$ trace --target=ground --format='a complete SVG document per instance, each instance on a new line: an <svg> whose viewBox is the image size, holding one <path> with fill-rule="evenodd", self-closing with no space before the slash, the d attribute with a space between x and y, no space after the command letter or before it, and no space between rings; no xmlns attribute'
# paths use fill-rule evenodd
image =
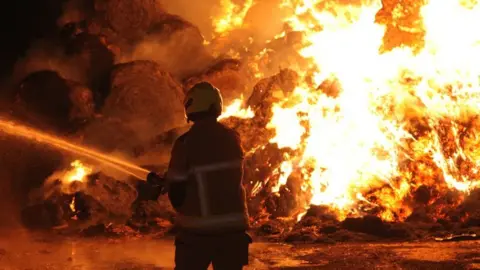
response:
<svg viewBox="0 0 480 270"><path fill-rule="evenodd" d="M246 269L480 269L480 241L466 241L445 243L431 242L399 243L354 243L330 245L321 244L313 245L293 245L256 242L251 249L251 265ZM26 269L30 270L51 269L74 269L78 270L109 269L173 269L174 248L172 239L110 239L100 238L94 239L57 237L57 236L32 234L22 231L1 234L0 247L0 269Z"/></svg>

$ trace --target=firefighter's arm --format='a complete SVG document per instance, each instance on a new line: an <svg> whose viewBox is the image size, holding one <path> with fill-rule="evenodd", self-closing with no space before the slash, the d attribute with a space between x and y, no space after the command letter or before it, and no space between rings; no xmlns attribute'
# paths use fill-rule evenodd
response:
<svg viewBox="0 0 480 270"><path fill-rule="evenodd" d="M172 151L168 170L166 176L167 183L168 187L168 196L171 203L174 208L177 209L182 205L185 199L186 195L186 188L188 177L188 168L186 151L186 147L182 137L180 137L174 144Z"/></svg>

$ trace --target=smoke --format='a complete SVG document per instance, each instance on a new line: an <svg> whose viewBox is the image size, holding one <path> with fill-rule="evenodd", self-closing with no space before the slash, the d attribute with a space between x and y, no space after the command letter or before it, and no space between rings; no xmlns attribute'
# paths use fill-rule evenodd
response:
<svg viewBox="0 0 480 270"><path fill-rule="evenodd" d="M146 60L153 61L159 64L163 70L170 72L173 76L180 80L187 78L192 75L204 71L214 60L208 53L204 45L204 39L198 28L194 25L180 17L166 14L157 22L141 40L137 41L131 49L122 53L118 60L119 64L139 60Z"/></svg>
<svg viewBox="0 0 480 270"><path fill-rule="evenodd" d="M87 67L83 65L81 60L76 56L67 55L63 46L58 40L37 40L26 53L25 57L18 60L14 68L12 81L17 84L27 76L32 73L39 71L48 70L56 71L58 73L65 79L74 81L86 84L88 80L86 72Z"/></svg>
<svg viewBox="0 0 480 270"><path fill-rule="evenodd" d="M204 37L211 37L213 34L213 28L211 18L213 15L213 7L219 6L221 0L209 0L193 2L189 0L179 0L175 1L165 0L158 0L163 8L172 14L178 15L186 20L190 22L194 25L199 28Z"/></svg>

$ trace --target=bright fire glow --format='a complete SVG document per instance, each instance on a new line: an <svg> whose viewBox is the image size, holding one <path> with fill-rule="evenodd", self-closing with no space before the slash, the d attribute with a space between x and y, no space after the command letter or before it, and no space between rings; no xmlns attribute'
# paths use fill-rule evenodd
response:
<svg viewBox="0 0 480 270"><path fill-rule="evenodd" d="M212 18L212 22L216 33L224 33L243 26L245 17L248 11L254 3L253 0L239 1L240 2L244 2L243 5L236 3L231 0L221 0L220 5L218 9L217 15Z"/></svg>
<svg viewBox="0 0 480 270"><path fill-rule="evenodd" d="M327 79L335 78L341 86L338 96L332 97L305 84L298 86L292 97L297 101L292 104L292 99L273 105L273 116L267 128L273 129L277 135L270 140L280 147L296 150L298 156L284 161L281 168L291 168L294 159L314 170L304 175L305 181L309 184L311 195L310 204L328 205L337 210L340 218L356 212L355 206L361 201L368 201L363 195L387 185L394 191L379 191L375 195L379 200L374 204L383 208L382 217L387 220L402 219L412 211L401 203L414 187L426 180L420 177L438 177L427 181L434 182L444 181L448 187L466 192L480 185L480 178L476 171L480 161L480 154L471 150L468 154L465 150L465 139L461 144L458 130L467 127L460 125L480 113L480 32L467 31L471 26L480 24L480 5L473 3L465 7L454 0L430 1L419 10L424 24L415 23L425 29L424 46L418 53L408 46L400 46L381 54L380 50L384 42L385 26L375 23L375 16L382 6L380 1L369 1L360 6L342 6L330 0L323 10L317 8L322 1L290 1L282 3L295 9L295 15L286 20L294 30L305 32L306 43L299 53L310 60L315 70L313 77L317 86ZM423 175L414 175L404 164L423 163L430 158L433 162L428 165L438 167L423 171ZM417 119L428 119L425 124L428 134L421 137L414 136L411 122ZM478 136L475 132L470 138L473 149L478 145ZM445 134L440 134L440 130L449 136L449 145L443 142ZM430 171L440 170L440 175L429 175ZM393 215L401 209L405 216ZM460 164L472 164L469 168ZM423 29L412 29L419 33Z"/></svg>
<svg viewBox="0 0 480 270"><path fill-rule="evenodd" d="M224 119L230 117L234 117L244 119L251 118L255 115L253 111L250 107L246 108L243 107L244 101L243 102L243 97L242 97L238 99L235 99L230 105L225 108L224 109L222 114L219 118L219 120Z"/></svg>
<svg viewBox="0 0 480 270"><path fill-rule="evenodd" d="M75 206L75 197L73 197L71 203L70 202L69 206L72 212L75 212L76 211Z"/></svg>
<svg viewBox="0 0 480 270"><path fill-rule="evenodd" d="M276 193L294 171L300 174L309 195L305 205L327 205L337 212L339 218L362 214L362 207L378 207L380 216L386 220L402 220L412 212L405 202L419 186L426 185L442 193L451 188L466 193L480 186L480 162L479 137L480 123L476 118L480 113L480 32L471 29L480 23L480 3L472 0L427 0L413 4L400 1L387 1L367 0L355 5L341 4L337 1L307 0L282 0L280 7L290 9L292 16L285 19L291 30L303 32L304 38L299 54L310 62L307 68L291 67L304 77L289 98L272 105L273 115L266 127L275 133L270 142L295 154L285 155L280 166L272 171L272 175L277 175L278 183L271 188ZM225 14L214 21L218 33L240 27L252 1L246 2L242 9L229 1L222 1ZM241 100L236 100L221 117L255 115L241 110ZM327 80L334 80L339 87L334 95L317 87ZM381 11L386 12L387 22L378 18ZM287 33L281 32L274 38L284 38Z"/></svg>
<svg viewBox="0 0 480 270"><path fill-rule="evenodd" d="M71 183L77 181L82 182L86 179L84 178L93 172L92 168L85 165L80 161L78 159L71 163L71 165L72 169L67 172L66 173L63 179L66 183Z"/></svg>

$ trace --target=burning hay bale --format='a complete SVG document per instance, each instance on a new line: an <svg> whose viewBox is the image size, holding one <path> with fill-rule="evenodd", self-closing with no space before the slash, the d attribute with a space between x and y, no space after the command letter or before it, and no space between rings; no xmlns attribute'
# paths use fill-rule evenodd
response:
<svg viewBox="0 0 480 270"><path fill-rule="evenodd" d="M140 138L146 140L150 140L153 136L176 127L180 126L184 123L183 98L183 94L181 86L172 78L170 74L162 70L159 65L151 61L137 61L118 65L114 69L112 73L110 85L111 92L102 111L103 115L108 118L119 119L135 130Z"/></svg>
<svg viewBox="0 0 480 270"><path fill-rule="evenodd" d="M281 36L277 37L267 44L266 50L260 51L254 59L250 60L256 62L252 65L256 65L259 71L263 73L267 76L270 76L278 72L278 68L292 68L295 70L309 70L309 61L304 58L299 53L297 49L301 44L305 42L305 37L303 33L299 31L294 31L286 26L285 33Z"/></svg>
<svg viewBox="0 0 480 270"><path fill-rule="evenodd" d="M248 85L248 78L244 71L242 73L242 64L240 61L232 59L225 59L215 64L202 74L188 79L184 84L186 89L190 89L194 85L202 81L206 81L209 82L221 90L225 104L230 104L240 96L249 94Z"/></svg>
<svg viewBox="0 0 480 270"><path fill-rule="evenodd" d="M59 76L59 74L53 71L40 71L27 76L22 82L17 90L17 102L16 111L22 119L36 125L43 125L39 123L46 123L46 125L58 130L71 130L79 127L79 125L92 118L94 114L94 105L92 91L86 87L76 83L68 81Z"/></svg>
<svg viewBox="0 0 480 270"><path fill-rule="evenodd" d="M252 117L241 118L233 117L222 120L225 124L235 129L243 139L243 146L247 152L256 149L258 150L251 152L255 154L258 152L259 156L269 159L268 155L272 154L275 158L279 156L272 152L282 152L286 150L279 151L278 147L274 145L269 146L269 140L275 135L273 130L266 128L273 114L272 108L275 103L289 96L292 92L298 79L298 75L294 72L289 70L282 70L279 74L259 81L255 86L250 96L247 100L246 105L249 109L253 110ZM283 159L280 156L279 160Z"/></svg>
<svg viewBox="0 0 480 270"><path fill-rule="evenodd" d="M424 185L421 186L415 190L414 197L415 202L418 204L420 204L427 205L431 199L431 193L430 188Z"/></svg>
<svg viewBox="0 0 480 270"><path fill-rule="evenodd" d="M383 222L379 217L373 216L367 216L362 218L348 218L342 222L342 227L348 230L356 232L360 232L368 234L381 236L384 237L388 237L388 232L389 228L388 225Z"/></svg>
<svg viewBox="0 0 480 270"><path fill-rule="evenodd" d="M248 106L252 107L260 119L267 120L271 119L272 113L272 106L274 103L286 98L293 91L297 84L299 78L296 72L286 69L280 71L277 75L261 80L256 84L250 97L247 102Z"/></svg>
<svg viewBox="0 0 480 270"><path fill-rule="evenodd" d="M29 205L23 210L22 219L25 226L32 229L45 228L66 224L82 227L94 224L108 224L112 222L119 224L125 223L131 216L131 206L137 195L135 188L124 182L119 181L102 173L96 173L92 174L93 169L79 161L76 161L71 164L72 168L57 171L47 178L43 186L30 193ZM75 224L76 220L80 223Z"/></svg>
<svg viewBox="0 0 480 270"><path fill-rule="evenodd" d="M177 16L168 14L163 14L158 22L151 27L141 40L135 43L132 53L123 57L122 61L141 60L151 60L157 62L161 68L171 73L177 79L182 80L205 69L213 60L203 45L204 41L203 37L197 27Z"/></svg>
<svg viewBox="0 0 480 270"><path fill-rule="evenodd" d="M96 213L94 207L88 207L93 210L91 212L92 218L100 220L105 219L122 220L126 221L131 216L131 212L130 208L137 196L137 193L134 187L126 183L100 173L89 176L90 181L83 193L93 199L101 205L101 210ZM103 214L103 209L107 212ZM103 216L106 214L109 216L107 217Z"/></svg>
<svg viewBox="0 0 480 270"><path fill-rule="evenodd" d="M333 210L326 206L322 206L312 205L307 211L304 216L302 220L308 218L315 218L319 220L323 223L333 224L338 225L338 219L336 214Z"/></svg>

